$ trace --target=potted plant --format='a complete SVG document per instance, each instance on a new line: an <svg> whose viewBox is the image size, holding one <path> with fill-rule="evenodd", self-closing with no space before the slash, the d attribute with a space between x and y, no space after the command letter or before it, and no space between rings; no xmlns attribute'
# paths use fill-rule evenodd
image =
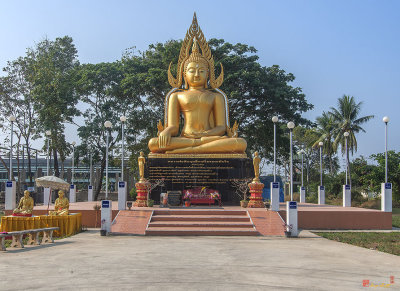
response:
<svg viewBox="0 0 400 291"><path fill-rule="evenodd" d="M240 205L242 208L246 208L248 205L248 200L243 199L243 200L240 201Z"/></svg>
<svg viewBox="0 0 400 291"><path fill-rule="evenodd" d="M131 210L132 204L133 204L132 201L128 201L127 204L128 209Z"/></svg>
<svg viewBox="0 0 400 291"><path fill-rule="evenodd" d="M147 201L147 206L149 207L153 207L154 203L154 200L150 199L148 200Z"/></svg>
<svg viewBox="0 0 400 291"><path fill-rule="evenodd" d="M192 193L189 191L185 191L185 195L184 195L183 199L185 203L185 207L190 207L191 205L191 201Z"/></svg>

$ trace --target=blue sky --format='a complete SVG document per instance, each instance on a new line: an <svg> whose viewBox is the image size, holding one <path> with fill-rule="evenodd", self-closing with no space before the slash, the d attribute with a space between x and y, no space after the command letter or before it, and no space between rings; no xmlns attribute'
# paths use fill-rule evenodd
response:
<svg viewBox="0 0 400 291"><path fill-rule="evenodd" d="M194 3L187 1L34 1L1 1L0 20L0 66L4 67L7 61L24 55L26 49L46 37L53 39L59 36L69 35L73 38L82 63L94 63L118 60L126 48L134 46L140 50L145 50L149 44L174 39L182 39L192 20L193 12L197 13L199 23L207 38L221 38L233 43L242 42L256 47L262 66L277 64L297 77L294 85L302 88L309 102L316 106L313 110L304 115L311 120L336 104L338 98L345 94L351 95L363 103L362 115L374 114L375 118L364 126L367 132L358 136L359 144L358 155L367 155L384 150L384 125L381 118L387 114L391 119L389 126L389 149L399 150L400 134L396 129L400 122L397 112L400 107L399 95L400 65L400 1L369 1L365 0L329 1L201 1ZM71 142L76 134L76 127L69 127L67 137Z"/></svg>

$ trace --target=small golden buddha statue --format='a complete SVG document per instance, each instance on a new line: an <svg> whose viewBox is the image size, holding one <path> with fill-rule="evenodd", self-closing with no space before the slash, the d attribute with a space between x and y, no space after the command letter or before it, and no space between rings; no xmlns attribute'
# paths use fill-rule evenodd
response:
<svg viewBox="0 0 400 291"><path fill-rule="evenodd" d="M260 174L260 162L261 160L257 151L254 154L253 162L255 177L253 180L253 183L261 183L259 178Z"/></svg>
<svg viewBox="0 0 400 291"><path fill-rule="evenodd" d="M62 190L61 189L58 193L58 197L55 201L55 210L49 212L49 215L55 216L56 215L60 216L63 215L68 215L69 213L69 200L65 197L64 196L64 191Z"/></svg>
<svg viewBox="0 0 400 291"><path fill-rule="evenodd" d="M242 153L246 150L247 144L245 140L237 137L237 122L232 129L229 124L228 104L226 95L218 87L223 83L223 68L221 63L221 75L215 80L214 61L208 44L197 22L195 13L193 21L182 44L177 69L177 80L173 77L170 71L171 65L168 71L168 80L173 88L167 95L165 99L165 113L164 126L159 122L157 126L158 130L158 136L149 140L149 150L154 153ZM180 117L182 113L184 120L184 124L179 136ZM185 82L184 89L181 89L182 83L182 76ZM192 44L192 53L188 53ZM199 45L202 50L200 54Z"/></svg>
<svg viewBox="0 0 400 291"><path fill-rule="evenodd" d="M141 182L141 183L146 181L144 177L144 173L145 161L144 152L140 152L140 157L139 155L138 160L139 174L140 178L139 182Z"/></svg>
<svg viewBox="0 0 400 291"><path fill-rule="evenodd" d="M30 192L27 190L25 190L24 193L24 197L21 198L17 208L13 210L13 215L16 216L31 216L34 205L34 201L32 197L30 197Z"/></svg>

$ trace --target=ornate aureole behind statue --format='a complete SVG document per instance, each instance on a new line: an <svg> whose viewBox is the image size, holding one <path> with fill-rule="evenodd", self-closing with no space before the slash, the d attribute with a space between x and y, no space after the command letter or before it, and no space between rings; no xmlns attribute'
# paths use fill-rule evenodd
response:
<svg viewBox="0 0 400 291"><path fill-rule="evenodd" d="M223 67L221 63L221 74L215 79L214 61L208 44L197 22L196 13L191 25L187 32L181 48L177 66L177 78L173 77L171 70L171 63L168 72L168 80L173 88L167 95L165 99L165 110L164 125L159 121L158 126L158 137L152 138L149 142L149 148L152 153L187 154L244 153L247 146L246 140L238 137L238 126L237 121L231 129L230 124L227 97L218 87L223 83ZM180 117L182 113L184 121L183 129L179 134ZM182 89L183 79L185 84ZM208 89L209 85L213 89Z"/></svg>
<svg viewBox="0 0 400 291"><path fill-rule="evenodd" d="M194 14L193 21L187 32L181 48L177 66L176 79L171 72L172 61L168 70L168 79L172 89L165 98L164 126L160 120L157 125L158 132L156 137L150 139L149 144L150 153L146 165L146 177L149 181L162 179L166 182L162 191L174 190L178 191L198 187L204 187L216 189L220 192L224 202L235 200L235 191L231 185L231 179L245 179L253 177L253 168L250 160L245 153L247 145L246 141L238 136L238 122L230 127L228 100L226 94L218 88L223 84L224 70L221 63L221 72L219 76L215 76L214 60L209 46L197 22L196 14ZM160 189L154 189L151 194L151 198L158 201ZM136 186L138 194L144 192L145 185L139 182ZM183 116L183 126L180 130L181 123L180 117ZM138 199L137 205L145 204Z"/></svg>

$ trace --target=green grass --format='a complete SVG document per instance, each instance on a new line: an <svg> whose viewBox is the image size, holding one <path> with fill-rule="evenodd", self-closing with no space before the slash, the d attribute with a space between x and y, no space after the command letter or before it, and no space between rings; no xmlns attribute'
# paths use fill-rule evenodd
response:
<svg viewBox="0 0 400 291"><path fill-rule="evenodd" d="M392 226L395 227L400 228L400 208L393 208L392 211Z"/></svg>
<svg viewBox="0 0 400 291"><path fill-rule="evenodd" d="M398 232L385 233L371 232L317 232L316 234L325 238L336 241L350 244L365 248L372 249L396 255L400 256L400 233Z"/></svg>

